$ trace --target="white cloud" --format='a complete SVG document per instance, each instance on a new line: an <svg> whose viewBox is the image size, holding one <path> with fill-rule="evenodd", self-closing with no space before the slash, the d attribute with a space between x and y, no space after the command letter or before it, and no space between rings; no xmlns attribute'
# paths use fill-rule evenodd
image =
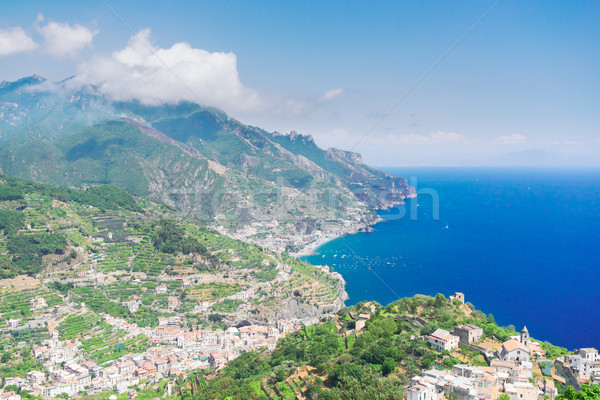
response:
<svg viewBox="0 0 600 400"><path fill-rule="evenodd" d="M495 144L507 145L511 145L522 144L527 142L527 137L521 134L510 134L512 135L502 136L496 137L493 142Z"/></svg>
<svg viewBox="0 0 600 400"><path fill-rule="evenodd" d="M145 104L177 103L183 100L222 108L229 111L268 112L286 114L300 114L305 112L311 107L303 102L291 99L267 99L256 91L243 85L240 80L237 68L237 59L235 53L214 52L193 48L186 42L177 43L168 48L161 48L151 43L149 28L133 36L125 48L108 56L99 55L80 65L78 72L73 81L80 85L94 85L98 91L114 100L123 101L138 100Z"/></svg>
<svg viewBox="0 0 600 400"><path fill-rule="evenodd" d="M321 102L329 101L340 95L344 92L344 88L336 88L325 92L319 99L320 103Z"/></svg>
<svg viewBox="0 0 600 400"><path fill-rule="evenodd" d="M73 58L77 56L81 50L91 45L93 38L97 33L97 31L93 31L79 24L71 25L64 23L49 21L46 25L40 26L38 30L45 40L45 51L51 55L58 58ZM43 15L38 15L37 21L43 21Z"/></svg>
<svg viewBox="0 0 600 400"><path fill-rule="evenodd" d="M30 38L21 27L14 27L4 30L0 29L0 56L4 56L18 53L31 51L37 48L38 46L31 37Z"/></svg>
<svg viewBox="0 0 600 400"><path fill-rule="evenodd" d="M428 134L408 134L396 135L392 134L387 136L385 140L389 143L409 145L425 145L449 143L465 142L465 136L455 133L438 131L436 132L432 132Z"/></svg>

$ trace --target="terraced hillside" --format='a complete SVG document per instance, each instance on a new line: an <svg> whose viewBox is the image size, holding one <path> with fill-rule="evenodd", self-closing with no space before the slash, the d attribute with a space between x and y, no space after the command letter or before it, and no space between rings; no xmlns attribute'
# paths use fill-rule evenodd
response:
<svg viewBox="0 0 600 400"><path fill-rule="evenodd" d="M219 313L221 324L232 324L247 320L261 322L294 317L311 322L340 308L345 294L341 277L287 256L227 237L183 217L170 207L144 199L135 198L123 190L108 186L95 187L84 191L40 184L0 174L0 276L0 326L10 319L18 319L21 327L42 314L49 326L55 324L62 339L74 335L84 340L101 336L102 325L94 326L100 333L87 335L79 329L72 332L67 326L84 315L97 319L103 313L145 327L155 326L160 316L179 316L183 324L192 327L213 324L208 315ZM71 303L82 309L69 317L64 312ZM83 341L91 353L98 350L92 343ZM32 299L40 302L39 308Z"/></svg>

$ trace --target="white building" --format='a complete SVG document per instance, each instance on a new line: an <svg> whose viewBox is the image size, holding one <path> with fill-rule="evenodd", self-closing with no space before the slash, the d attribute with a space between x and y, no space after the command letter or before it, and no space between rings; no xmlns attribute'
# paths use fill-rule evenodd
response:
<svg viewBox="0 0 600 400"><path fill-rule="evenodd" d="M573 370L573 372L583 378L600 377L600 359L598 352L595 348L583 348L573 355L565 355L563 358L565 364Z"/></svg>
<svg viewBox="0 0 600 400"><path fill-rule="evenodd" d="M8 327L12 329L14 329L18 327L19 325L19 320L15 319L9 319L7 322Z"/></svg>
<svg viewBox="0 0 600 400"><path fill-rule="evenodd" d="M1 400L21 400L21 396L13 391L6 391L8 392L3 392L1 395Z"/></svg>
<svg viewBox="0 0 600 400"><path fill-rule="evenodd" d="M46 300L42 297L31 298L31 309L33 310L37 310L45 308L48 306Z"/></svg>
<svg viewBox="0 0 600 400"><path fill-rule="evenodd" d="M413 384L407 388L406 392L407 396L407 400L437 400L438 398L436 389L435 385L432 384L425 381L421 382L418 381Z"/></svg>
<svg viewBox="0 0 600 400"><path fill-rule="evenodd" d="M167 286L163 285L160 285L156 287L155 292L158 294L162 294L167 293Z"/></svg>
<svg viewBox="0 0 600 400"><path fill-rule="evenodd" d="M582 358L587 360L591 363L598 361L600 361L600 357L598 353L598 350L594 348L581 348L578 353Z"/></svg>
<svg viewBox="0 0 600 400"><path fill-rule="evenodd" d="M65 393L71 397L77 395L79 391L84 390L84 387L78 384L63 384L65 385L60 385L48 387L43 389L43 394L44 398L53 398L57 397L62 394Z"/></svg>
<svg viewBox="0 0 600 400"><path fill-rule="evenodd" d="M449 351L458 347L459 337L451 334L447 331L442 329L438 329L429 336L429 344L435 349L440 352L445 350Z"/></svg>
<svg viewBox="0 0 600 400"><path fill-rule="evenodd" d="M529 362L530 360L530 356L528 348L520 342L513 339L511 339L503 343L502 348L499 354L499 359L506 361L511 361L519 363L524 361Z"/></svg>
<svg viewBox="0 0 600 400"><path fill-rule="evenodd" d="M26 374L26 380L34 384L40 384L46 381L46 374L40 371L31 371Z"/></svg>
<svg viewBox="0 0 600 400"><path fill-rule="evenodd" d="M537 389L529 382L524 382L519 381L512 383L507 383L505 386L505 393L508 394L511 400L538 400L538 395L542 393L541 391Z"/></svg>

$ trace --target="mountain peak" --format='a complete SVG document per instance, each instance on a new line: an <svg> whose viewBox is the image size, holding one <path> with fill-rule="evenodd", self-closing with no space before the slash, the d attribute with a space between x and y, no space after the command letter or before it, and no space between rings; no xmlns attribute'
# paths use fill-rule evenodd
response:
<svg viewBox="0 0 600 400"><path fill-rule="evenodd" d="M39 75L35 74L34 75L22 78L15 81L4 81L0 82L0 90L5 91L10 91L18 89L24 86L36 85L46 81L46 79Z"/></svg>
<svg viewBox="0 0 600 400"><path fill-rule="evenodd" d="M312 136L310 135L304 135L296 131L292 131L287 135L290 139L290 140L294 141L299 138L302 139L304 139L311 142L314 142L314 140Z"/></svg>

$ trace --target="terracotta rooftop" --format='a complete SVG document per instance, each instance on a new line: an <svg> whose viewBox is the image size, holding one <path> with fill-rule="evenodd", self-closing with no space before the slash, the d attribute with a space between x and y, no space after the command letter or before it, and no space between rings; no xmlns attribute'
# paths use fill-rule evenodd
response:
<svg viewBox="0 0 600 400"><path fill-rule="evenodd" d="M523 344L516 340L512 339L509 340L503 343L503 348L508 352L510 352L519 349L528 352L530 351Z"/></svg>

